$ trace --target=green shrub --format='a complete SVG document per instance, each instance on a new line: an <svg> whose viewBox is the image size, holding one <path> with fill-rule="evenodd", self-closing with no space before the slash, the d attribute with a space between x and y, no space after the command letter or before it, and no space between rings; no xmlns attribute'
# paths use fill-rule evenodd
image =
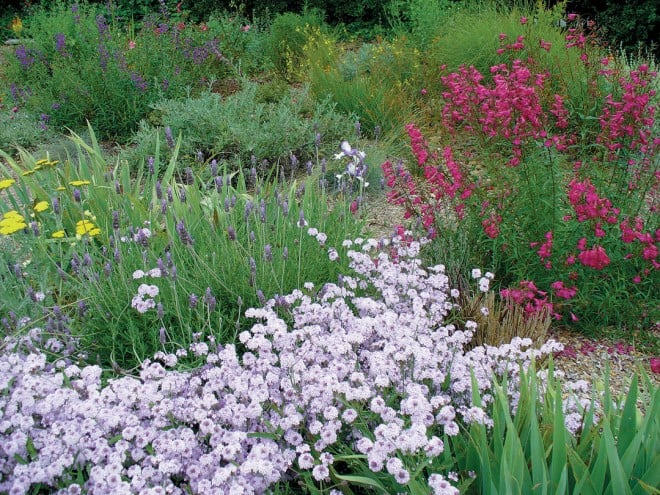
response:
<svg viewBox="0 0 660 495"><path fill-rule="evenodd" d="M305 77L306 61L304 51L304 47L307 42L309 31L323 26L323 20L319 12L308 10L301 14L287 13L276 16L270 27L270 32L265 44L266 53L278 75L289 82L301 82Z"/></svg>
<svg viewBox="0 0 660 495"><path fill-rule="evenodd" d="M207 28L187 23L179 18L160 14L146 19L139 29L130 24L126 27L116 22L110 12L84 4L58 3L52 10L36 10L25 22L24 37L9 60L6 72L8 82L7 101L48 118L49 125L57 129L84 127L86 121L91 122L103 138L127 138L152 103L164 97L179 97L209 86L213 81L233 73L232 61L236 61L240 50L234 39L226 39L226 45ZM212 26L224 35L230 29L218 20ZM233 26L237 36L253 36L241 31L241 25L236 22ZM222 53L227 45L234 49L231 60Z"/></svg>
<svg viewBox="0 0 660 495"><path fill-rule="evenodd" d="M420 51L404 37L386 41L382 40L376 43L363 45L356 51L347 50L342 54L332 54L332 45L320 44L313 54L324 48L330 52L324 55L329 61L321 65L314 62L310 63L309 72L310 85L314 94L321 98L330 96L340 110L357 114L365 132L370 133L377 127L385 134L401 129L399 123L411 120L416 112L415 100L423 89L422 76L422 57ZM317 60L319 55L310 59Z"/></svg>
<svg viewBox="0 0 660 495"><path fill-rule="evenodd" d="M127 158L130 162L153 153L157 138L164 156L166 152L165 128L169 128L175 137L181 133L182 139L180 160L182 164L190 164L197 160L200 151L204 160L225 159L234 164L241 163L246 166L255 160L258 168L265 168L262 172L267 174L274 170L289 169L291 156L296 157L302 170L307 161L317 158L317 153L326 157L335 153L339 142L351 135L354 120L337 112L328 100L316 102L309 97L307 88L289 89L280 97L266 93L255 83L246 83L242 90L224 99L217 94L206 93L197 98L190 98L182 100L166 100L154 106L155 110L148 124L144 122L134 138L136 148L128 150ZM316 143L315 133L321 134L319 149Z"/></svg>
<svg viewBox="0 0 660 495"><path fill-rule="evenodd" d="M16 145L24 147L33 147L40 143L54 137L46 122L40 119L35 115L19 109L15 107L0 107L0 149L7 150Z"/></svg>

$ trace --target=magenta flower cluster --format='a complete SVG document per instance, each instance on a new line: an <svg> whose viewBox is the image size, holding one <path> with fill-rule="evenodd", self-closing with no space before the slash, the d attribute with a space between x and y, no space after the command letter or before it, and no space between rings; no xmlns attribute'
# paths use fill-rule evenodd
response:
<svg viewBox="0 0 660 495"><path fill-rule="evenodd" d="M0 476L0 492L19 495L39 486L57 488L59 494L214 494L263 493L276 482L307 472L320 486L343 467L335 464L347 447L367 457L368 469L390 477L403 491L412 478L420 476L434 494L457 494L435 461L444 451L443 435L458 435L461 423L491 423L484 409L472 405L472 373L487 404L493 376L508 372L513 395L519 363L528 363L532 357L560 349L552 341L539 350L528 349L529 342L519 339L498 348L469 346L476 323L468 322L462 328L450 322L458 312L456 289L451 289L443 265L425 269L417 257L420 243L407 242L386 247L399 251L396 263L372 241L355 240L348 252L354 274L316 290L312 284L246 312L258 322L240 334L241 354L235 345L199 341L173 354L160 353L142 364L140 375L104 379L100 366L78 366L67 359L49 363L45 354L37 349L22 352L31 337L8 341L0 360ZM204 358L206 365L191 371L176 370L179 359L190 354ZM420 460L429 467L419 471Z"/></svg>

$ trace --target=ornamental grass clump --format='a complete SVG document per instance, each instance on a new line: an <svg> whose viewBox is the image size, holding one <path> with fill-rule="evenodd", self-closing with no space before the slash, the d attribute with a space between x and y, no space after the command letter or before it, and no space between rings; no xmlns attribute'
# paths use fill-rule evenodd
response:
<svg viewBox="0 0 660 495"><path fill-rule="evenodd" d="M407 216L417 220L425 234L434 238L439 254L450 248L456 275L465 277L470 266L483 266L499 274L501 295L524 307L527 314L549 310L553 317L587 330L607 326L648 328L660 318L657 291L659 225L657 219L660 140L656 118L657 98L653 83L657 76L645 63L626 71L606 57L598 62L582 51L584 65L600 65L598 76L590 91L598 91L604 102L587 117L566 104L567 95L560 91L562 79L547 70L539 70L534 60L516 59L493 66L491 82L473 67L464 67L441 78L445 87L442 120L451 144L438 151L432 148L414 123L407 126L414 161L408 166L386 162L383 166L390 189L390 201L407 206ZM583 50L586 40L577 29L568 31L566 50Z"/></svg>
<svg viewBox="0 0 660 495"><path fill-rule="evenodd" d="M0 491L16 494L57 488L63 493L199 493L262 493L300 484L317 493L336 493L336 489L373 490L382 493L459 493L455 486L468 487L473 478L454 463L453 439L472 424L493 425L487 409L497 390L493 388L493 376L508 376L512 401L519 403L516 386L519 369L526 369L531 360L560 348L550 341L540 350L528 348L529 341L518 339L499 347L476 347L466 351L476 326L472 321L461 327L452 323L457 312L458 291L452 288L442 266L424 268L418 257L420 245L395 239L386 249L397 253L396 262L378 247L378 241L357 239L344 243L354 249L337 248L341 256L350 259L351 267L337 283L309 284L245 311L254 322L239 333L238 344L199 339L173 353L159 352L142 363L138 375L104 379L102 367L60 359L52 361L38 349L43 333L39 328L5 340L0 360L0 429L5 440L1 443ZM185 371L178 364L188 356L201 360L200 368Z"/></svg>

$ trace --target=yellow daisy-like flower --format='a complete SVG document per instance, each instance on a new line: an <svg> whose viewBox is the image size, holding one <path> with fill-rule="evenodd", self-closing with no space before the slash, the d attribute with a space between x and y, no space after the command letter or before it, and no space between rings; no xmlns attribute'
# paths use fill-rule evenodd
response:
<svg viewBox="0 0 660 495"><path fill-rule="evenodd" d="M52 233L51 236L53 238L59 239L65 237L66 234L64 230L59 230Z"/></svg>
<svg viewBox="0 0 660 495"><path fill-rule="evenodd" d="M76 187L83 186L91 184L91 182L87 180L77 180L69 182L70 185Z"/></svg>
<svg viewBox="0 0 660 495"><path fill-rule="evenodd" d="M5 180L0 180L0 190L3 190L8 188L14 184L16 180L12 179L3 179Z"/></svg>
<svg viewBox="0 0 660 495"><path fill-rule="evenodd" d="M63 186L60 186L56 188L56 191L64 191L67 189Z"/></svg>
<svg viewBox="0 0 660 495"><path fill-rule="evenodd" d="M42 212L48 209L49 207L49 205L47 201L39 201L39 202L35 204L34 208L35 212Z"/></svg>
<svg viewBox="0 0 660 495"><path fill-rule="evenodd" d="M5 213L0 221L0 234L5 235L10 235L22 230L27 227L24 217L14 210L10 210L9 212Z"/></svg>
<svg viewBox="0 0 660 495"><path fill-rule="evenodd" d="M28 176L33 174L37 171L35 170L29 170L24 172L23 171L22 176Z"/></svg>
<svg viewBox="0 0 660 495"><path fill-rule="evenodd" d="M81 220L76 223L76 235L81 236L86 234L90 236L95 236L101 234L101 229L97 227L94 223L88 220Z"/></svg>
<svg viewBox="0 0 660 495"><path fill-rule="evenodd" d="M35 162L35 170L40 169L46 167L53 167L59 163L59 161L57 160L41 159Z"/></svg>

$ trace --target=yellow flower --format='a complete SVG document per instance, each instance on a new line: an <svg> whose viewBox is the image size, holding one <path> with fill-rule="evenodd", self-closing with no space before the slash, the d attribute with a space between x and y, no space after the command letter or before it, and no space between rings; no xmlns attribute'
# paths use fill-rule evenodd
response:
<svg viewBox="0 0 660 495"><path fill-rule="evenodd" d="M5 213L0 221L0 234L6 235L10 235L22 230L28 226L25 222L24 217L14 210L10 210L9 212Z"/></svg>
<svg viewBox="0 0 660 495"><path fill-rule="evenodd" d="M34 209L37 212L42 212L48 209L49 207L49 205L47 201L39 201L39 202L35 204Z"/></svg>
<svg viewBox="0 0 660 495"><path fill-rule="evenodd" d="M2 221L11 219L13 220L20 221L24 221L24 217L15 210L11 210L3 214L3 219Z"/></svg>
<svg viewBox="0 0 660 495"><path fill-rule="evenodd" d="M3 190L8 188L15 183L15 180L13 179L3 179L5 180L0 180L0 190Z"/></svg>
<svg viewBox="0 0 660 495"><path fill-rule="evenodd" d="M66 235L64 230L60 230L53 232L51 235L52 238L56 238L57 239L65 237L65 235Z"/></svg>
<svg viewBox="0 0 660 495"><path fill-rule="evenodd" d="M23 176L28 176L33 174L37 171L35 170L29 170L22 173Z"/></svg>
<svg viewBox="0 0 660 495"><path fill-rule="evenodd" d="M15 35L20 37L20 35L23 29L23 25L22 21L19 17L15 17L12 21L11 25L11 29L15 34Z"/></svg>
<svg viewBox="0 0 660 495"><path fill-rule="evenodd" d="M95 236L101 234L101 229L97 227L94 223L88 220L79 220L76 225L76 235L81 236L86 234L90 236Z"/></svg>
<svg viewBox="0 0 660 495"><path fill-rule="evenodd" d="M35 165L34 170L39 170L46 167L53 167L59 163L59 161L57 160L41 159L35 162Z"/></svg>
<svg viewBox="0 0 660 495"><path fill-rule="evenodd" d="M68 183L72 186L77 187L91 184L91 182L87 180L75 180Z"/></svg>
<svg viewBox="0 0 660 495"><path fill-rule="evenodd" d="M64 191L67 189L63 186L60 186L56 188L56 191Z"/></svg>

